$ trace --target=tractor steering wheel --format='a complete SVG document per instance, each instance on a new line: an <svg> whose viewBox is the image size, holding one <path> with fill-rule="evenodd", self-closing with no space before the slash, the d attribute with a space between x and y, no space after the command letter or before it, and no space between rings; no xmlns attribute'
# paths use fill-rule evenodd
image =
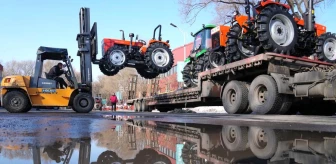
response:
<svg viewBox="0 0 336 164"><path fill-rule="evenodd" d="M146 41L139 39L138 41L144 45L146 45Z"/></svg>

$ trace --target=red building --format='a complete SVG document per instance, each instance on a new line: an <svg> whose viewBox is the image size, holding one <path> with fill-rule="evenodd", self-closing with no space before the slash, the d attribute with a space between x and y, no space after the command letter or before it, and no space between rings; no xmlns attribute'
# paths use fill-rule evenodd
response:
<svg viewBox="0 0 336 164"><path fill-rule="evenodd" d="M182 87L183 83L178 84L180 83L177 80L177 62L180 61L184 61L183 57L184 57L184 46L180 46L172 50L174 57L174 64L172 69L168 72L159 76L159 82L158 93L166 93L171 92L177 90L181 85ZM193 42L186 44L186 54L185 56L188 57L193 46Z"/></svg>

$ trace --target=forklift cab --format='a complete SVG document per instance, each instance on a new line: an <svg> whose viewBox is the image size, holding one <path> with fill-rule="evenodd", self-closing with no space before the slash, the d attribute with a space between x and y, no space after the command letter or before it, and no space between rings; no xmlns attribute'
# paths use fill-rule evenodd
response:
<svg viewBox="0 0 336 164"><path fill-rule="evenodd" d="M64 65L67 69L65 74L66 80L70 82L70 86L74 89L78 87L76 77L74 76L74 72L71 63L73 59L69 59L71 58L68 54L67 49L46 47L42 46L38 48L37 53L37 57L35 67L35 72L34 77L31 77L30 86L30 88L43 88L58 89L57 84L57 83L54 79L50 78L48 78L48 73L44 71L45 77L45 78L42 77L43 65L44 61L48 60L61 61L65 63ZM45 70L48 71L50 70Z"/></svg>

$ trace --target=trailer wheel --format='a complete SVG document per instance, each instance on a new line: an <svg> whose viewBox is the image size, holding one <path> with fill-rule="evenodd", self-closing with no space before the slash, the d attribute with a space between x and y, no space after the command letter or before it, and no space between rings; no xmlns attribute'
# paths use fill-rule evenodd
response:
<svg viewBox="0 0 336 164"><path fill-rule="evenodd" d="M288 9L278 5L269 5L263 9L257 17L257 30L259 38L258 38L265 51L271 52L280 53L289 55L293 52L298 40L298 33L297 26L292 15L289 14Z"/></svg>
<svg viewBox="0 0 336 164"><path fill-rule="evenodd" d="M79 93L75 96L73 101L73 105L72 107L75 112L80 113L89 113L94 107L94 100L92 96L88 93L84 93L83 92Z"/></svg>
<svg viewBox="0 0 336 164"><path fill-rule="evenodd" d="M336 61L336 34L332 34L329 32L327 32L318 37L318 39L316 45L316 53L319 60L324 61L331 63L335 63Z"/></svg>
<svg viewBox="0 0 336 164"><path fill-rule="evenodd" d="M102 62L99 64L99 68L102 73L107 76L112 76L116 75L119 71L119 69L113 68L106 63L108 62Z"/></svg>
<svg viewBox="0 0 336 164"><path fill-rule="evenodd" d="M248 131L247 127L231 126L223 126L221 134L221 138L226 148L231 151L242 151L246 149L248 145Z"/></svg>
<svg viewBox="0 0 336 164"><path fill-rule="evenodd" d="M151 79L155 78L160 74L155 72L154 72L145 67L137 67L134 69L136 69L138 74L142 77L146 79Z"/></svg>
<svg viewBox="0 0 336 164"><path fill-rule="evenodd" d="M251 127L249 128L248 137L249 145L251 150L255 156L261 159L268 159L272 157L275 153L277 149L278 145L278 141L276 133L272 129L268 129L256 127Z"/></svg>
<svg viewBox="0 0 336 164"><path fill-rule="evenodd" d="M124 51L124 47L120 46L112 46L114 47L110 47L106 52L106 59L108 60L108 64L113 68L120 70L124 68L127 62L128 58L127 54Z"/></svg>
<svg viewBox="0 0 336 164"><path fill-rule="evenodd" d="M273 114L277 112L281 109L283 101L283 95L279 94L278 92L277 85L275 81L271 76L267 75L260 75L253 80L250 86L248 97L250 106L252 111L258 114Z"/></svg>
<svg viewBox="0 0 336 164"><path fill-rule="evenodd" d="M11 113L23 113L27 112L31 109L31 105L30 104L29 99L26 94L20 91L14 90L12 91L10 91L5 94L3 100L3 105L6 110Z"/></svg>
<svg viewBox="0 0 336 164"><path fill-rule="evenodd" d="M171 51L168 46L164 44L159 42L155 42L155 43L150 44L145 54L145 62L148 67L158 73L165 73L169 71L172 68L174 61L173 55Z"/></svg>
<svg viewBox="0 0 336 164"><path fill-rule="evenodd" d="M190 87L195 87L197 86L197 82L196 82L198 79L199 78L195 76L195 73L192 69L192 63L187 63L182 72L183 76L183 79L185 87L189 88Z"/></svg>
<svg viewBox="0 0 336 164"><path fill-rule="evenodd" d="M229 34L228 32L227 37L225 52L226 50L227 54L226 58L228 62L232 62L249 57L254 56L254 46L250 45L244 45L244 44L242 40L244 36L243 37L242 31L242 27L237 23L230 28Z"/></svg>
<svg viewBox="0 0 336 164"><path fill-rule="evenodd" d="M223 106L226 112L230 114L241 114L245 112L247 110L248 106L248 89L244 83L243 82L232 80L234 81L230 81L225 87L223 92L222 99Z"/></svg>

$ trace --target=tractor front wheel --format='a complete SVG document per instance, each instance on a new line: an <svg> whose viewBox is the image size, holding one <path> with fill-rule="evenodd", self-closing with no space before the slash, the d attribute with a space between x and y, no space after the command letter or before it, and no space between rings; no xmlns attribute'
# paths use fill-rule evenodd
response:
<svg viewBox="0 0 336 164"><path fill-rule="evenodd" d="M31 109L31 105L29 101L29 99L26 94L20 91L14 90L16 91L9 91L9 92L5 94L3 101L3 105L6 110L11 113L23 113L27 112Z"/></svg>
<svg viewBox="0 0 336 164"><path fill-rule="evenodd" d="M119 69L119 70L124 68L127 62L128 58L127 59L128 55L125 53L124 48L125 47L117 46L113 46L108 49L106 53L106 58L108 61L108 63L112 68Z"/></svg>
<svg viewBox="0 0 336 164"><path fill-rule="evenodd" d="M285 54L289 55L293 53L298 40L298 34L297 25L294 20L293 16L290 15L287 9L282 6L276 5L269 5L263 9L257 17L257 30L259 38L258 38L265 51L278 53Z"/></svg>
<svg viewBox="0 0 336 164"><path fill-rule="evenodd" d="M188 88L197 86L197 75L196 77L195 72L192 67L193 67L191 62L187 64L186 65L183 70L182 72L183 76L184 86Z"/></svg>
<svg viewBox="0 0 336 164"><path fill-rule="evenodd" d="M209 55L209 59L208 57L210 67L213 68L218 68L216 67L221 66L225 64L225 57L224 53L223 53L219 51L214 51L216 52L211 52Z"/></svg>
<svg viewBox="0 0 336 164"><path fill-rule="evenodd" d="M88 93L78 93L74 98L73 102L73 106L72 106L74 111L78 113L89 113L94 107L94 100L92 96Z"/></svg>
<svg viewBox="0 0 336 164"><path fill-rule="evenodd" d="M173 55L171 51L168 46L164 44L159 42L155 42L155 43L150 44L145 54L145 62L148 67L149 68L153 70L158 73L165 73L169 71L172 68L174 61Z"/></svg>
<svg viewBox="0 0 336 164"><path fill-rule="evenodd" d="M107 76L112 76L116 75L119 71L119 69L113 68L106 63L108 62L103 62L99 64L99 68L102 73Z"/></svg>
<svg viewBox="0 0 336 164"><path fill-rule="evenodd" d="M154 72L148 69L149 68L141 67L136 67L136 69L139 75L144 78L147 79L151 79L155 78L160 74L155 72Z"/></svg>
<svg viewBox="0 0 336 164"><path fill-rule="evenodd" d="M332 34L329 32L322 34L318 39L316 45L316 53L319 60L331 63L336 63L336 34Z"/></svg>

